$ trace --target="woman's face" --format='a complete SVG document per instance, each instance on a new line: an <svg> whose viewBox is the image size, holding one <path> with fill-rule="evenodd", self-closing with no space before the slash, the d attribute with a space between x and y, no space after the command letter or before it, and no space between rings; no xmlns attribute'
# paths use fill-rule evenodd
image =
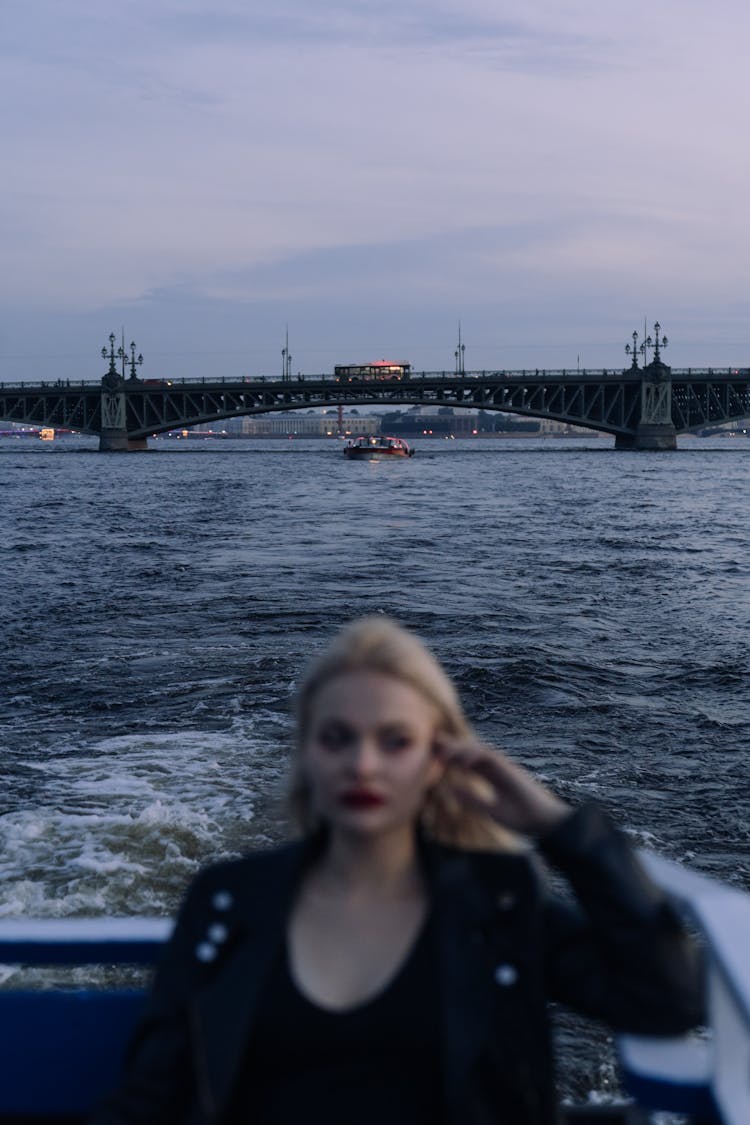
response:
<svg viewBox="0 0 750 1125"><path fill-rule="evenodd" d="M302 765L311 790L313 808L333 829L351 833L375 835L414 824L428 790L439 778L443 770L433 751L438 716L435 708L416 690L398 679L379 673L362 671L343 674L326 682L313 699L307 736L302 747Z"/></svg>

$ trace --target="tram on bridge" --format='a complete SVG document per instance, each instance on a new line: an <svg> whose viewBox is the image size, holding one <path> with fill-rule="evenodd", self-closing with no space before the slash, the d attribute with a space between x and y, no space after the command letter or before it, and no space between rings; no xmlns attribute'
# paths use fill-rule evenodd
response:
<svg viewBox="0 0 750 1125"><path fill-rule="evenodd" d="M409 379L411 374L411 363L397 363L381 360L369 364L359 365L338 365L334 367L334 377L337 382L398 381Z"/></svg>

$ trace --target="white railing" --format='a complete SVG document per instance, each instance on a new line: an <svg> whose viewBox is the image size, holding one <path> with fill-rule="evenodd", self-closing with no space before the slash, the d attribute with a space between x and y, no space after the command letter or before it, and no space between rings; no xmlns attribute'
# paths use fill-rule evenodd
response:
<svg viewBox="0 0 750 1125"><path fill-rule="evenodd" d="M679 902L689 919L701 933L706 947L707 1036L672 1040L620 1035L618 1042L621 1064L628 1089L640 1103L652 1108L687 1113L701 1121L716 1121L728 1125L750 1125L750 895L645 851L640 855L652 878Z"/></svg>

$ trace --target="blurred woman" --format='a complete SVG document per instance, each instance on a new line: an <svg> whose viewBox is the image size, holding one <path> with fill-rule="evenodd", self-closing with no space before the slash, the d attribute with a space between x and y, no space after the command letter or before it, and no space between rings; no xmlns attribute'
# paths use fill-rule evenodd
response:
<svg viewBox="0 0 750 1125"><path fill-rule="evenodd" d="M130 1053L121 1091L97 1114L96 1123L245 1122L255 1125L482 1125L546 1125L557 1117L546 1003L558 1000L617 1029L646 1034L678 1034L701 1019L701 992L697 957L668 899L648 878L626 841L593 803L574 809L501 753L479 744L467 721L449 677L417 638L388 619L363 618L343 630L309 671L299 690L291 804L303 837L289 845L210 868L198 876L188 894ZM538 854L567 878L573 895L562 898L550 891Z"/></svg>

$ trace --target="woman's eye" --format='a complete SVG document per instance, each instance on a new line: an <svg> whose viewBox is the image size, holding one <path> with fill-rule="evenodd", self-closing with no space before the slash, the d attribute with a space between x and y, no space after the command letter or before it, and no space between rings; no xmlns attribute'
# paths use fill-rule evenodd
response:
<svg viewBox="0 0 750 1125"><path fill-rule="evenodd" d="M333 726L325 727L318 733L318 740L321 746L327 750L339 750L344 748L348 744L351 739L351 732L346 728L337 725Z"/></svg>
<svg viewBox="0 0 750 1125"><path fill-rule="evenodd" d="M412 739L409 734L402 732L393 732L384 735L381 739L381 745L382 749L388 752L396 752L403 751L409 748L412 743Z"/></svg>

